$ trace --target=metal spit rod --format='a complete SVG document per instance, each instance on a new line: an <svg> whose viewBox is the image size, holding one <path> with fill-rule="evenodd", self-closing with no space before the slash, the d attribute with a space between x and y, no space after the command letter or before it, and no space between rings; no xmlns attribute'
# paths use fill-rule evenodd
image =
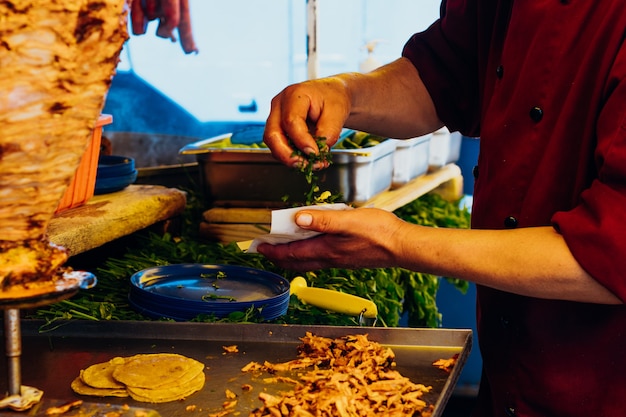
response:
<svg viewBox="0 0 626 417"><path fill-rule="evenodd" d="M8 377L8 383L9 395L21 395L21 370L20 359L22 351L20 321L20 313L19 309L13 308L4 310L4 323L5 341L7 361Z"/></svg>

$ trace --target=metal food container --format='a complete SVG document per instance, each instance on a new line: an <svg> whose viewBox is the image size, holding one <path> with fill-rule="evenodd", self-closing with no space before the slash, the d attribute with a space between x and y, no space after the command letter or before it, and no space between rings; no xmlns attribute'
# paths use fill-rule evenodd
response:
<svg viewBox="0 0 626 417"><path fill-rule="evenodd" d="M233 134L226 134L187 145L180 150L181 155L195 154L200 167L200 183L210 202L215 206L230 207L283 207L287 203L303 203L310 187L302 174L291 168L284 165L273 158L269 149L256 147L220 147L220 144L229 139ZM377 195L391 187L395 144L391 141L385 141L375 146L361 149L331 149L332 165L327 169L316 172L321 191L327 191L341 195L340 201L357 206L364 204ZM258 143L262 141L259 136Z"/></svg>
<svg viewBox="0 0 626 417"><path fill-rule="evenodd" d="M432 134L426 135L404 140L394 139L389 139L397 145L394 154L394 159L391 189L399 188L414 179L424 174L428 171L429 164L430 142Z"/></svg>

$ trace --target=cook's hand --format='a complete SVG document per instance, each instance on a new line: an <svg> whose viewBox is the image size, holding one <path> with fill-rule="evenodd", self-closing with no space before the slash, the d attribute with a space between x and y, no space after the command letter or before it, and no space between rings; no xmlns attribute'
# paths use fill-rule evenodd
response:
<svg viewBox="0 0 626 417"><path fill-rule="evenodd" d="M296 214L296 222L301 228L322 232L323 234L313 238L279 245L261 244L256 250L284 269L307 271L335 267L352 269L397 266L398 245L401 245L407 224L390 212L378 209L360 208L360 209L341 211L311 210L302 210Z"/></svg>
<svg viewBox="0 0 626 417"><path fill-rule="evenodd" d="M344 82L338 77L330 77L305 82L287 87L272 100L270 113L267 120L264 135L264 141L270 149L274 158L289 166L299 166L303 162L301 158L294 155L294 150L291 143L305 154L320 153L313 135L326 138L329 147L336 143L346 120L350 112L350 98Z"/></svg>

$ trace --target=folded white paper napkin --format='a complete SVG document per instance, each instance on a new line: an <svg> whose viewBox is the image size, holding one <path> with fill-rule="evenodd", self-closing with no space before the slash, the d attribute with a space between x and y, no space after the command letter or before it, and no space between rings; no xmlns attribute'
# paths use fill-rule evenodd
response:
<svg viewBox="0 0 626 417"><path fill-rule="evenodd" d="M281 244L313 237L320 234L319 232L302 229L295 222L295 217L296 213L304 209L327 210L345 210L353 208L343 203L335 203L333 204L325 204L306 206L277 210L273 210L271 214L271 226L269 234L262 235L256 238L252 241L247 249L247 253L257 253L256 248L260 243Z"/></svg>

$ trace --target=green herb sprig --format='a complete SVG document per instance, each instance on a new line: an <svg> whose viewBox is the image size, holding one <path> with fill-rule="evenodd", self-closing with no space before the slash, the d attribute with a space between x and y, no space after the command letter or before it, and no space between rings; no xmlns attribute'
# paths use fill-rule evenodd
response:
<svg viewBox="0 0 626 417"><path fill-rule="evenodd" d="M304 177L308 185L308 189L305 193L305 198L304 205L309 205L325 203L331 203L336 201L342 196L326 191L320 192L320 188L319 183L320 179L314 168L319 163L330 165L332 162L332 154L327 144L327 139L324 137L315 137L316 143L320 153L315 153L305 154L294 146L292 147L295 149L292 155L301 157L303 161L297 169ZM288 196L283 199L286 201Z"/></svg>
<svg viewBox="0 0 626 417"><path fill-rule="evenodd" d="M236 299L236 298L229 296L224 296L213 294L205 294L200 298L204 301L225 300L232 302L238 301Z"/></svg>
<svg viewBox="0 0 626 417"><path fill-rule="evenodd" d="M429 193L408 204L395 210L395 215L408 222L425 226L455 228L470 228L471 212L465 207L461 207L460 201L449 201L434 193ZM404 310L408 313L410 326L422 323L426 321L429 326L440 322L441 318L432 313L437 310L436 303L436 295L439 285L439 278L433 275L416 272L412 272L403 276L401 280L407 296L404 301ZM469 290L469 282L455 278L442 277L463 294Z"/></svg>

